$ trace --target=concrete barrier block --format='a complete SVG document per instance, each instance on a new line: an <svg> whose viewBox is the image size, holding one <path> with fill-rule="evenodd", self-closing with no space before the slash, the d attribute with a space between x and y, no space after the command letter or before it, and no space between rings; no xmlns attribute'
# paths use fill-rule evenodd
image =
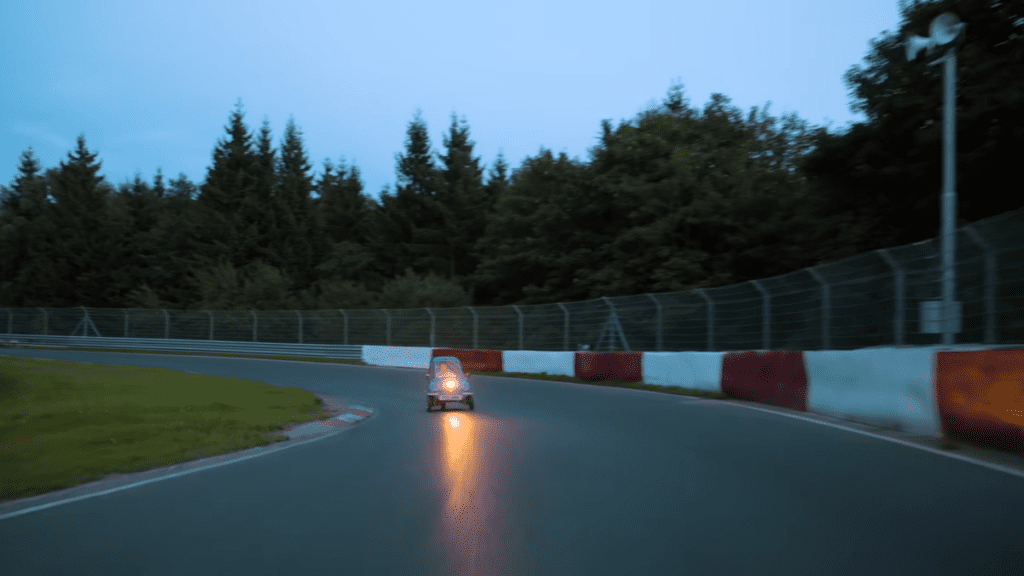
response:
<svg viewBox="0 0 1024 576"><path fill-rule="evenodd" d="M810 351L803 354L808 377L807 410L814 412L877 425L893 427L917 434L939 436L940 430L935 397L933 351L928 349L909 349L880 348L864 350L840 351Z"/></svg>
<svg viewBox="0 0 1024 576"><path fill-rule="evenodd" d="M458 358L461 362L465 370L472 370L484 372L503 372L502 352L495 350L474 350L442 348L434 348L432 354L433 357L445 356L452 356Z"/></svg>
<svg viewBox="0 0 1024 576"><path fill-rule="evenodd" d="M678 386L690 389L716 391L721 391L722 361L725 352L644 352L642 362L643 373L642 378L643 383L668 386Z"/></svg>
<svg viewBox="0 0 1024 576"><path fill-rule="evenodd" d="M640 352L575 352L575 377L591 381L618 380L640 382L642 378L642 356Z"/></svg>
<svg viewBox="0 0 1024 576"><path fill-rule="evenodd" d="M518 350L516 351L502 351L502 357L503 371L513 373L529 373L555 375L574 376L574 352L524 351Z"/></svg>
<svg viewBox="0 0 1024 576"><path fill-rule="evenodd" d="M990 350L969 352L941 351L936 353L936 390L939 414L943 431L950 435L972 443L1017 452L1024 451L1024 350Z"/></svg>
<svg viewBox="0 0 1024 576"><path fill-rule="evenodd" d="M722 391L735 398L806 411L807 380L802 351L768 351L766 352L729 352L723 357Z"/></svg>
<svg viewBox="0 0 1024 576"><path fill-rule="evenodd" d="M402 347L380 346L363 346L362 353L362 359L365 363L373 365L416 368L421 368L425 370L429 367L432 349L428 347Z"/></svg>

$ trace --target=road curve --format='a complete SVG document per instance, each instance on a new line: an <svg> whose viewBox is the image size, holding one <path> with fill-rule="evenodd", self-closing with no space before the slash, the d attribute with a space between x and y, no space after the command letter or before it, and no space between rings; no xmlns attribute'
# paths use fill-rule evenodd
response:
<svg viewBox="0 0 1024 576"><path fill-rule="evenodd" d="M157 367L300 387L322 396L340 397L373 409L373 417L351 428L260 455L0 520L0 574L316 574L669 574L736 575L1023 574L1024 565L1024 479L904 445L726 403L640 391L474 375L475 411L426 412L421 371L347 365L246 359L40 350L3 350L3 355Z"/></svg>

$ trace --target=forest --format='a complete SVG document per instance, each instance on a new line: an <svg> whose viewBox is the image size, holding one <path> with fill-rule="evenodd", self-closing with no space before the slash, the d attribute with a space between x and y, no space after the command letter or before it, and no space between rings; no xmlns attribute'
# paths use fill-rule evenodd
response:
<svg viewBox="0 0 1024 576"><path fill-rule="evenodd" d="M326 161L316 173L306 151L301 130L290 119L276 148L269 121L255 131L246 124L242 102L231 111L202 183L191 182L184 174L166 180L159 169L151 182L140 177L113 185L102 176L100 154L88 148L84 133L57 167L43 167L30 147L23 152L11 184L0 187L0 306L256 310L441 307L547 303L714 287L773 276L869 251L938 236L940 223L942 68L907 61L902 41L906 33L925 34L934 15L952 9L967 25L966 39L958 51L957 181L959 225L1024 207L1014 166L1024 151L1024 3L988 0L945 0L905 5L900 29L874 39L863 62L843 75L854 107L867 119L840 131L807 123L794 113L772 116L769 103L743 112L717 92L701 107L691 106L681 82L672 84L659 105L618 123L595 121L601 135L584 161L543 148L513 168L501 156L489 167L476 158L468 122L454 113L437 152L419 113L409 122L403 152L397 155L395 190L385 187L379 201L365 193L358 166Z"/></svg>

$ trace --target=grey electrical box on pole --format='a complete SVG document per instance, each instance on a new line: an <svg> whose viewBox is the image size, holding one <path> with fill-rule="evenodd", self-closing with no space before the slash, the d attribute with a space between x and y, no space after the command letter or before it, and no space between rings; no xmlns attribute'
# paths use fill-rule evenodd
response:
<svg viewBox="0 0 1024 576"><path fill-rule="evenodd" d="M938 16L931 22L929 38L911 35L904 41L908 61L913 61L923 48L930 54L937 48L950 46L944 55L930 64L944 63L943 116L943 171L942 216L942 331L944 345L953 344L954 336L959 330L957 309L959 303L955 303L956 205L955 178L955 95L956 73L956 48L954 43L963 36L966 25L960 21L956 15L946 12Z"/></svg>

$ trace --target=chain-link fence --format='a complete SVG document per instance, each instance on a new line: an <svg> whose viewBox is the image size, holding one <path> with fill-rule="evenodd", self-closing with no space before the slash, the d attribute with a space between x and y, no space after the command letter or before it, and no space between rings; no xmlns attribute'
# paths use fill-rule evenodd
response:
<svg viewBox="0 0 1024 576"><path fill-rule="evenodd" d="M276 311L146 310L134 309L0 309L0 329L8 334L34 334L193 339L289 343L419 346L479 349L684 351L689 350L814 349L851 349L890 345L932 345L940 343L941 258L938 238L914 244L881 250L771 278L705 290L601 298L579 302L533 305L431 309ZM961 312L956 344L1024 344L1024 210L989 218L957 230L956 292Z"/></svg>

